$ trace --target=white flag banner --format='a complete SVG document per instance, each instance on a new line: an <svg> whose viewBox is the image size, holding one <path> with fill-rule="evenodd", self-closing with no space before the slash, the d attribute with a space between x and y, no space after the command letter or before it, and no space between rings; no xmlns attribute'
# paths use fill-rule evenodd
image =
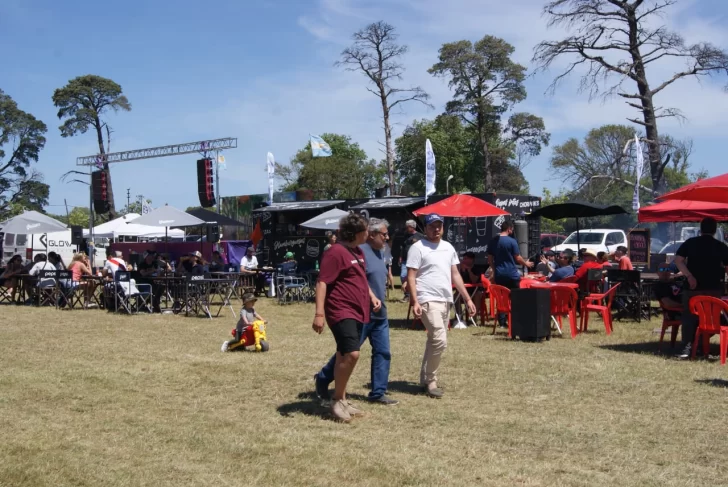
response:
<svg viewBox="0 0 728 487"><path fill-rule="evenodd" d="M217 165L219 169L226 170L226 161L224 156L220 155L217 159Z"/></svg>
<svg viewBox="0 0 728 487"><path fill-rule="evenodd" d="M274 184L275 164L275 160L273 155L270 151L267 154L267 162L268 182L269 204L273 203Z"/></svg>
<svg viewBox="0 0 728 487"><path fill-rule="evenodd" d="M436 172L436 162L435 155L433 151L431 143L428 138L426 141L426 176L425 203L428 196L436 192L435 186Z"/></svg>
<svg viewBox="0 0 728 487"><path fill-rule="evenodd" d="M639 194L640 188L640 180L641 180L644 163L642 146L637 135L635 135L634 148L636 152L636 163L635 184L632 205L632 209L635 211L639 210L640 206Z"/></svg>

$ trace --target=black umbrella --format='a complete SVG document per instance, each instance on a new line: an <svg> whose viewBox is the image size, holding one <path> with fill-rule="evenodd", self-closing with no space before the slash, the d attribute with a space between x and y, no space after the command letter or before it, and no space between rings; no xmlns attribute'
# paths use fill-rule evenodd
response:
<svg viewBox="0 0 728 487"><path fill-rule="evenodd" d="M576 218L577 248L580 252L579 223L579 218L588 217L604 216L629 213L625 209L618 205L599 205L583 202L568 202L555 204L543 207L531 213L529 216L534 217L543 217L552 220L557 220L567 218Z"/></svg>
<svg viewBox="0 0 728 487"><path fill-rule="evenodd" d="M245 224L227 216L210 211L203 208L192 209L186 212L200 219L209 224L216 224L222 226L242 226Z"/></svg>

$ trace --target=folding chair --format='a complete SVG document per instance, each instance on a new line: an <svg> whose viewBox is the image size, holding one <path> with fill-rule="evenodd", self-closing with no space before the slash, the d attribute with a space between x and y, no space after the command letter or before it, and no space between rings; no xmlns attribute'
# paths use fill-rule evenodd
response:
<svg viewBox="0 0 728 487"><path fill-rule="evenodd" d="M129 314L134 314L143 308L148 312L152 313L151 302L152 292L151 285L147 284L135 284L131 282L131 273L128 271L117 271L114 276L114 282L106 287L111 288L114 298L114 309L117 313L120 309Z"/></svg>
<svg viewBox="0 0 728 487"><path fill-rule="evenodd" d="M37 293L37 300L38 306L51 305L57 308L58 302L57 275L58 271L54 269L53 270L41 269L38 274ZM53 279L53 284L49 286L40 286L40 283L44 280L50 280Z"/></svg>
<svg viewBox="0 0 728 487"><path fill-rule="evenodd" d="M57 270L56 287L56 307L59 309L64 308L73 309L73 296L75 293L72 284L72 272L68 270Z"/></svg>
<svg viewBox="0 0 728 487"><path fill-rule="evenodd" d="M187 317L192 310L195 314L199 314L200 309L204 312L207 317L211 319L212 317L209 307L209 293L210 289L208 284L209 276L201 275L188 275L185 282L186 286L185 303Z"/></svg>

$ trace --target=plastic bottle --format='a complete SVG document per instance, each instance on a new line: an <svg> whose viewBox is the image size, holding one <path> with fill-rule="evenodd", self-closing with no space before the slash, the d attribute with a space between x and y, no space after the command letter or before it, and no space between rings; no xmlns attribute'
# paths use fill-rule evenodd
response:
<svg viewBox="0 0 728 487"><path fill-rule="evenodd" d="M319 271L319 263L318 259L315 263L315 270L318 271Z"/></svg>

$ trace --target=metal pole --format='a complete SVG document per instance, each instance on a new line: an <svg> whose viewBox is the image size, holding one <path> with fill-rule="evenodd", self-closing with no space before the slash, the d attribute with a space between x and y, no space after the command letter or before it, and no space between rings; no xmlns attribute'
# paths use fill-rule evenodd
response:
<svg viewBox="0 0 728 487"><path fill-rule="evenodd" d="M217 213L221 213L221 199L219 185L219 174L220 170L219 163L219 149L216 152L216 158L215 163L216 161L215 172L215 183L216 187L215 190L217 198Z"/></svg>
<svg viewBox="0 0 728 487"><path fill-rule="evenodd" d="M90 189L89 194L89 241L94 243L92 252L90 252L94 255L89 256L91 261L91 265L92 267L96 266L95 261L95 252L96 248L95 246L93 229L94 227L94 221L93 198L93 166L89 166L89 175L90 179L89 186Z"/></svg>

